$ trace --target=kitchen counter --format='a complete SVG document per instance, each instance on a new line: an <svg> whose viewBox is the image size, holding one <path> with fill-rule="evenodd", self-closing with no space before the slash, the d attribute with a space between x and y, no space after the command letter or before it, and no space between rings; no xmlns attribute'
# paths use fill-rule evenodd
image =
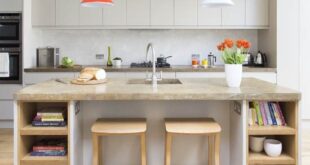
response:
<svg viewBox="0 0 310 165"><path fill-rule="evenodd" d="M241 88L228 88L226 85L225 79L221 78L211 78L207 79L180 79L182 84L159 85L155 90L150 85L142 84L128 84L128 79L108 79L107 84L85 86L60 83L52 80L27 87L15 94L15 99L25 101L29 100L45 101L52 100L56 101L85 100L271 100L275 101L280 100L294 101L299 100L301 96L299 92L278 86L277 85L253 78L245 78L243 79Z"/></svg>
<svg viewBox="0 0 310 165"><path fill-rule="evenodd" d="M103 68L108 72L144 72L148 70L151 71L152 68L132 68L129 66L122 66L121 68L92 65L88 65L83 66L77 66L73 68L61 68L45 67L41 67L27 68L23 70L26 72L30 72L28 73L35 72L79 72L85 67L98 67ZM169 72L224 72L224 66L217 66L213 68L206 68L208 69L200 68L192 68L192 66L180 65L176 66L172 66L171 68L157 68L158 71ZM274 68L269 68L249 67L243 67L243 71L246 72L265 72L276 73L278 69Z"/></svg>

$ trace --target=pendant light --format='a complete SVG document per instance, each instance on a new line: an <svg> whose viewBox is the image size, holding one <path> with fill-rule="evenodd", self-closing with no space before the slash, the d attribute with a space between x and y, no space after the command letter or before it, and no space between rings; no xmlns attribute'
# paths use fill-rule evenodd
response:
<svg viewBox="0 0 310 165"><path fill-rule="evenodd" d="M86 7L101 7L114 5L113 0L82 0L81 5L81 6Z"/></svg>
<svg viewBox="0 0 310 165"><path fill-rule="evenodd" d="M235 3L231 0L202 0L202 5L206 7L218 7L233 6L234 4Z"/></svg>

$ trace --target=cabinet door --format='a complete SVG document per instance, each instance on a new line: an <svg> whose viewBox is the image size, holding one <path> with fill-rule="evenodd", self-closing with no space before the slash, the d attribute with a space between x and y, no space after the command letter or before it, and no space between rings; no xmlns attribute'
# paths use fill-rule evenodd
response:
<svg viewBox="0 0 310 165"><path fill-rule="evenodd" d="M126 18L127 4L127 0L115 0L114 2L114 6L107 6L103 8L103 25L126 25Z"/></svg>
<svg viewBox="0 0 310 165"><path fill-rule="evenodd" d="M175 25L197 25L197 18L198 4L198 0L175 0Z"/></svg>
<svg viewBox="0 0 310 165"><path fill-rule="evenodd" d="M18 12L22 11L22 0L0 0L0 12Z"/></svg>
<svg viewBox="0 0 310 165"><path fill-rule="evenodd" d="M269 0L246 0L246 25L251 26L268 26L269 24Z"/></svg>
<svg viewBox="0 0 310 165"><path fill-rule="evenodd" d="M199 4L198 5L198 25L207 26L218 26L222 24L222 9L220 8L215 8L205 7Z"/></svg>
<svg viewBox="0 0 310 165"><path fill-rule="evenodd" d="M86 25L84 26L91 25L102 25L102 8L83 7L81 5L79 15L79 24L82 25Z"/></svg>
<svg viewBox="0 0 310 165"><path fill-rule="evenodd" d="M151 25L173 25L174 23L174 0L151 0Z"/></svg>
<svg viewBox="0 0 310 165"><path fill-rule="evenodd" d="M127 25L150 25L150 0L127 0Z"/></svg>
<svg viewBox="0 0 310 165"><path fill-rule="evenodd" d="M245 25L246 5L246 0L234 0L235 5L233 6L226 7L222 9L222 20L223 25L230 26L243 26Z"/></svg>
<svg viewBox="0 0 310 165"><path fill-rule="evenodd" d="M79 25L79 14L80 4L80 0L56 0L56 25L59 26L66 26L75 25Z"/></svg>
<svg viewBox="0 0 310 165"><path fill-rule="evenodd" d="M32 25L35 26L55 26L55 10L56 12L55 5L56 4L55 0L32 0Z"/></svg>

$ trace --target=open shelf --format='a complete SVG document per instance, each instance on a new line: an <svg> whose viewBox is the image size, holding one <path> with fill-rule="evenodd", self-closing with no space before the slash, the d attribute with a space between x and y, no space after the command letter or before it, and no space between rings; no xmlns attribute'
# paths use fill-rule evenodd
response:
<svg viewBox="0 0 310 165"><path fill-rule="evenodd" d="M35 127L31 125L28 125L20 129L20 135L67 135L68 133L68 128L67 126L63 127Z"/></svg>
<svg viewBox="0 0 310 165"><path fill-rule="evenodd" d="M67 165L68 163L68 156L32 156L29 154L27 154L27 155L23 157L20 161L21 161L21 164L26 165L43 165L41 164L48 165L56 164L59 165Z"/></svg>
<svg viewBox="0 0 310 165"><path fill-rule="evenodd" d="M296 133L296 129L286 126L249 126L248 129L248 134L251 135L295 135Z"/></svg>
<svg viewBox="0 0 310 165"><path fill-rule="evenodd" d="M264 153L256 153L250 152L249 155L249 164L252 165L258 164L265 165L276 165L274 164L281 165L290 165L295 164L295 159L286 154L283 154L278 157L270 157L268 156Z"/></svg>

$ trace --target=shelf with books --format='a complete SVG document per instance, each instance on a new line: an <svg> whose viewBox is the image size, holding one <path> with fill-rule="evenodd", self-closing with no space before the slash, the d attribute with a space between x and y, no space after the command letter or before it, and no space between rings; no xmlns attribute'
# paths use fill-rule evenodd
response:
<svg viewBox="0 0 310 165"><path fill-rule="evenodd" d="M20 129L20 135L68 135L68 128L67 126L63 127L35 127L30 124Z"/></svg>
<svg viewBox="0 0 310 165"><path fill-rule="evenodd" d="M20 162L24 165L43 165L41 164L48 165L56 164L59 165L67 165L68 163L68 156L39 156L41 157L35 156L31 156L30 152L29 154L28 154L21 158Z"/></svg>
<svg viewBox="0 0 310 165"><path fill-rule="evenodd" d="M263 164L270 165L274 164L281 165L290 165L295 164L295 159L287 154L284 153L282 154L278 157L270 157L268 156L264 153L256 153L250 152L249 155L249 163L250 165L254 165L258 164L265 165Z"/></svg>
<svg viewBox="0 0 310 165"><path fill-rule="evenodd" d="M296 133L296 129L292 128L288 126L249 126L248 129L248 134L251 135L295 135Z"/></svg>

